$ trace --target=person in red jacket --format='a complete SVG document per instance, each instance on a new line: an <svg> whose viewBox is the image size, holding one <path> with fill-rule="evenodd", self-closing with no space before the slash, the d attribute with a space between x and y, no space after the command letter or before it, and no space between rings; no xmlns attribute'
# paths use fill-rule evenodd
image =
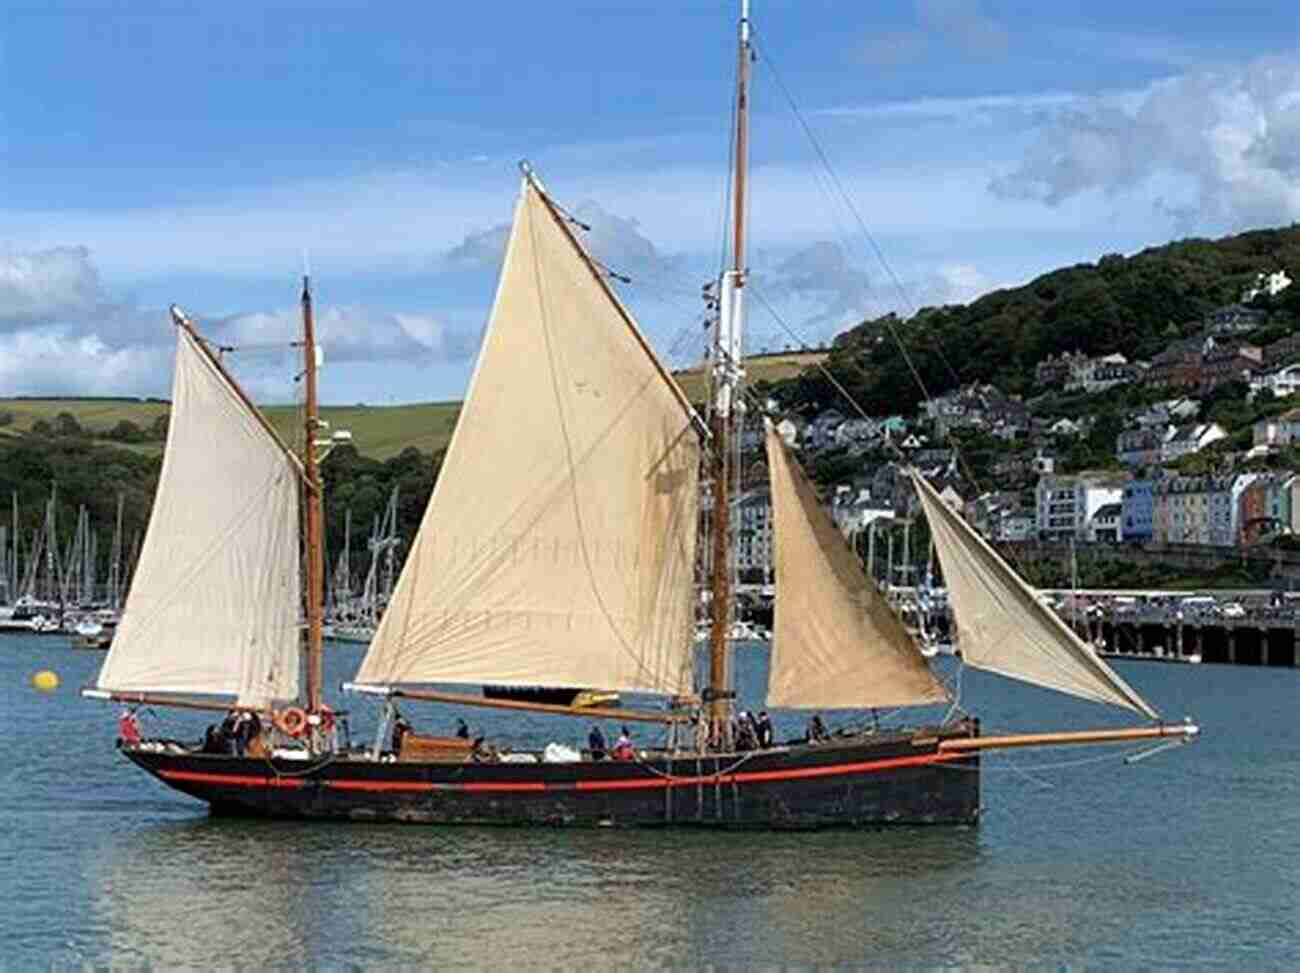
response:
<svg viewBox="0 0 1300 973"><path fill-rule="evenodd" d="M119 717L118 723L119 745L133 746L141 742L142 737L137 717L131 709L124 709Z"/></svg>

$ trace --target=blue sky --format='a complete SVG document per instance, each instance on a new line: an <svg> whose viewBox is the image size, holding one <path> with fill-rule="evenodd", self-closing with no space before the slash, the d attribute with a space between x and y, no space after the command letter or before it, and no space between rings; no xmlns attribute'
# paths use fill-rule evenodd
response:
<svg viewBox="0 0 1300 973"><path fill-rule="evenodd" d="M308 251L326 346L325 399L378 403L456 398L462 394L492 296L501 242L518 186L517 159L531 158L554 196L593 225L588 244L601 260L634 278L622 291L671 365L690 364L702 351L698 286L717 270L734 52L734 3L677 0L470 4L9 2L0 15L0 394L165 394L170 381L167 303L186 306L216 338L242 346L234 362L262 401L291 401L296 280ZM1300 48L1295 11L1288 2L1031 4L975 0L849 2L753 0L760 62L755 67L752 267L755 287L802 340L816 344L867 315L972 297L1056 267L1189 235L1213 235L1300 220ZM897 288L829 184L777 81L788 89L903 287ZM751 350L783 347L795 339L758 307L747 338Z"/></svg>

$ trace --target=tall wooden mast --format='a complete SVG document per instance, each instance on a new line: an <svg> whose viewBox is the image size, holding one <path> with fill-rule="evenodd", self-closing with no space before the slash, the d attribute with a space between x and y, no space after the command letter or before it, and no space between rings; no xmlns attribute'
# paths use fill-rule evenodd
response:
<svg viewBox="0 0 1300 973"><path fill-rule="evenodd" d="M730 509L734 471L732 467L732 445L741 408L739 397L743 341L745 265L745 231L748 148L748 91L751 56L749 12L749 0L742 0L738 32L738 49L731 226L731 266L722 276L720 308L714 347L714 396L712 420L713 470L710 673L705 697L709 700L712 742L717 746L725 741L733 695L728 672L728 639L732 609Z"/></svg>
<svg viewBox="0 0 1300 973"><path fill-rule="evenodd" d="M306 701L309 712L314 713L321 709L322 665L322 603L324 570L322 524L322 493L317 454L316 439L320 430L317 394L317 358L309 277L304 274L302 296L305 407L303 462L306 480L305 553L307 564L306 613L307 633Z"/></svg>

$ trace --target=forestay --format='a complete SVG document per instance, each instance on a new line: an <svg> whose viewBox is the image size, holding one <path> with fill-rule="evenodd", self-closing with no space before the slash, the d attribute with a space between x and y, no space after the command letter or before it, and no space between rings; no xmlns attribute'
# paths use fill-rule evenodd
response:
<svg viewBox="0 0 1300 973"><path fill-rule="evenodd" d="M1156 720L1159 715L1052 611L1041 603L1035 593L959 513L949 507L916 470L910 473L925 512L942 570L957 629L959 647L965 664L1086 699L1132 709Z"/></svg>
<svg viewBox="0 0 1300 973"><path fill-rule="evenodd" d="M655 360L635 325L531 180L525 179L510 235L497 295L469 393L412 550L357 678L361 684L474 683L569 686L676 693L690 690L699 448L686 401Z"/></svg>
<svg viewBox="0 0 1300 973"><path fill-rule="evenodd" d="M233 695L243 705L260 706L297 697L299 684L299 623L301 604L297 465L245 402L189 328L177 327L178 344L167 443L149 525L121 620L96 685L102 690Z"/></svg>
<svg viewBox="0 0 1300 973"><path fill-rule="evenodd" d="M768 693L769 706L819 708L855 708L915 705L944 702L948 697L897 616L865 576L858 561L819 502L813 488L768 421L766 435L772 493L777 594Z"/></svg>

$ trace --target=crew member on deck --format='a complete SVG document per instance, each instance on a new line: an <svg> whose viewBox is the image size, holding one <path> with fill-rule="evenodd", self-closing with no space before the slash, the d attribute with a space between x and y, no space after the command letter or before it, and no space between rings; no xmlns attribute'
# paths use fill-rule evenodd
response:
<svg viewBox="0 0 1300 973"><path fill-rule="evenodd" d="M410 732L412 728L410 724L400 712L395 712L391 742L393 754L400 754L402 741L406 734Z"/></svg>
<svg viewBox="0 0 1300 973"><path fill-rule="evenodd" d="M814 714L809 723L808 730L808 741L811 743L818 743L826 741L829 737L829 733L819 714Z"/></svg>
<svg viewBox="0 0 1300 973"><path fill-rule="evenodd" d="M138 720L133 710L129 709L124 709L119 717L118 723L119 745L133 746L140 743L142 738Z"/></svg>
<svg viewBox="0 0 1300 973"><path fill-rule="evenodd" d="M621 727L622 732L616 742L613 752L613 758L616 760L632 760L636 757L631 740L629 728L625 725Z"/></svg>
<svg viewBox="0 0 1300 973"><path fill-rule="evenodd" d="M606 758L607 745L607 741L599 725L593 723L588 739L589 748L592 760L602 760Z"/></svg>
<svg viewBox="0 0 1300 973"><path fill-rule="evenodd" d="M236 750L235 737L239 719L239 714L237 710L229 710L218 731L222 752L228 755L234 754Z"/></svg>
<svg viewBox="0 0 1300 973"><path fill-rule="evenodd" d="M759 747L764 748L771 747L773 742L773 727L766 711L760 711L756 725L756 729Z"/></svg>

